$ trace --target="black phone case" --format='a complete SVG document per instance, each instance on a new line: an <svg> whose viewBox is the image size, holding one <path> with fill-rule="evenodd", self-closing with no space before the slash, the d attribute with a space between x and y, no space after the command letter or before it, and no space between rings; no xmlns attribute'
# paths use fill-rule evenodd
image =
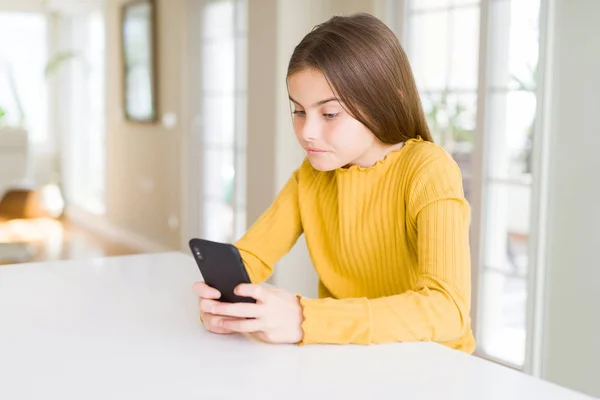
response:
<svg viewBox="0 0 600 400"><path fill-rule="evenodd" d="M216 242L194 238L189 241L190 249L206 284L220 291L221 295L219 301L231 303L241 302L250 303L256 303L255 299L246 297L237 296L234 292L234 288L241 283L251 283L240 254L236 247L230 244Z"/></svg>

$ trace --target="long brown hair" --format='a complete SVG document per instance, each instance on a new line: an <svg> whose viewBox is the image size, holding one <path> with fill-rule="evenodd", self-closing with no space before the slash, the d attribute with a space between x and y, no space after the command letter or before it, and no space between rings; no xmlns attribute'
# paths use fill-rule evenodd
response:
<svg viewBox="0 0 600 400"><path fill-rule="evenodd" d="M333 90L352 116L368 128L384 144L397 144L418 136L427 141L433 141L425 118L409 61L396 36L382 21L369 14L360 13L347 16L336 16L317 26L303 38L294 50L289 63L287 77L303 69L312 68L323 73Z"/></svg>

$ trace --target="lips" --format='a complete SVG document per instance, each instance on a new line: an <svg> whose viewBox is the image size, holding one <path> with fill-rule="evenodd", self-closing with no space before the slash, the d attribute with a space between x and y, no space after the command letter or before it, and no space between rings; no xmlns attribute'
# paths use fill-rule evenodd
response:
<svg viewBox="0 0 600 400"><path fill-rule="evenodd" d="M306 151L312 153L325 153L326 151L321 149L313 148L307 148Z"/></svg>

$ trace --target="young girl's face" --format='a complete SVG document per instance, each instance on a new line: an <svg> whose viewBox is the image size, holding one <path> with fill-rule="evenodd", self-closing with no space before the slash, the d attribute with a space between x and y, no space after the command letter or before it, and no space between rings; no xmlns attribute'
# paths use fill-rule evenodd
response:
<svg viewBox="0 0 600 400"><path fill-rule="evenodd" d="M379 147L375 136L360 122L352 117L342 106L336 95L330 87L324 75L319 71L312 69L305 69L291 75L288 80L289 97L292 103L294 128L297 139L306 152L311 165L316 169L322 171L327 171L351 165L359 165L363 167L371 166L377 161L374 157Z"/></svg>

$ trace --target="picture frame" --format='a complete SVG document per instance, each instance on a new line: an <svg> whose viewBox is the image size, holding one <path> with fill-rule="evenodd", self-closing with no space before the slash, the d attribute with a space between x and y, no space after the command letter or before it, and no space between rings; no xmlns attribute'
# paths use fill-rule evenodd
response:
<svg viewBox="0 0 600 400"><path fill-rule="evenodd" d="M157 66L156 25L156 4L154 0L132 0L122 5L121 16L121 37L123 72L123 80L122 85L124 114L126 119L133 122L139 122L152 123L158 120Z"/></svg>

